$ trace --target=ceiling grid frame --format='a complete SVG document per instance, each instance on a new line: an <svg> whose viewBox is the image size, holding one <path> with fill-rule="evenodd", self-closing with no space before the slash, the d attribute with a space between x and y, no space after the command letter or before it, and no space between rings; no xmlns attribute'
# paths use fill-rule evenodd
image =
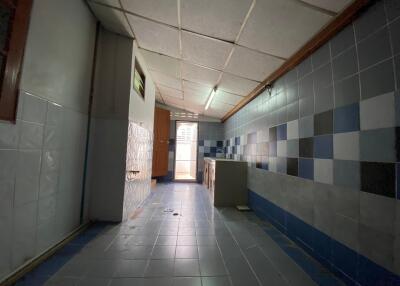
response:
<svg viewBox="0 0 400 286"><path fill-rule="evenodd" d="M191 109L191 105L185 91L185 82L192 83L206 87L208 86L195 81L192 81L183 78L183 64L186 63L201 68L205 68L211 71L219 72L219 77L213 86L218 87L224 79L224 74L231 77L241 79L246 83L246 81L253 82L257 86L253 89L249 90L244 93L245 91L241 89L239 90L240 94L227 90L221 89L222 92L242 97L244 100L254 93L258 86L266 80L260 81L260 78L254 78L255 73L246 74L237 72L232 73L232 67L228 72L227 67L231 61L237 47L239 47L259 54L265 58L270 57L278 59L286 62L288 58L277 55L264 50L260 50L256 47L247 45L239 44L239 41L248 22L249 18L254 16L253 10L258 2L267 1L273 2L279 0L252 0L246 12L246 14L241 24L234 41L218 38L217 36L222 34L204 34L194 31L189 30L182 26L182 0L176 0L177 18L177 26L175 26L173 19L174 13L170 13L171 17L167 18L163 17L156 13L155 15L145 11L142 9L149 9L149 5L145 3L136 2L139 10L134 10L124 7L124 0L118 0L120 7L115 7L106 3L108 1L94 0L86 0L91 4L99 5L120 11L124 15L124 19L129 26L130 32L136 41L139 50L147 50L150 54L152 53L167 57L175 60L179 62L179 79L181 83L182 95L182 106L178 106L182 108L183 106L186 110ZM182 33L185 32L190 33L197 36L201 36L218 41L231 44L232 46L228 55L226 58L222 69L209 67L209 66L200 64L183 58L184 47L182 41ZM178 46L179 57L176 57L155 51L151 49L142 48L140 37L138 38L135 32L135 26L133 26L129 18L129 15L148 21L155 24L174 29L178 31L178 37L179 41ZM339 13L334 11L338 5L333 5L334 10L330 4L323 6L323 1L307 0L286 0L284 1L295 3L313 11L333 17ZM168 104L168 101L164 97L157 84L163 85L155 80L156 89L163 103ZM232 112L230 110L227 114L225 110L223 113L215 116L223 119ZM162 72L152 67L148 66L149 73L158 72ZM274 68L272 73L268 71L267 79L279 69ZM198 110L198 113L207 114L203 105L203 110ZM355 0L341 0L341 3L357 1ZM238 104L232 102L231 106L234 110ZM241 56L251 56L251 53L242 53ZM208 13L204 8L201 12ZM227 101L223 99L218 101L220 102ZM134 6L136 1L133 0L132 1ZM152 4L156 4L157 2L152 1ZM212 22L217 19L211 18ZM239 66L237 61L235 67ZM262 74L266 73L265 68ZM217 6L217 8L221 8L221 5ZM195 91L191 96L191 97L195 95ZM144 59L147 63L147 60L144 56ZM320 28L322 29L326 24ZM217 93L216 98L219 97ZM168 7L164 5L166 9ZM244 5L238 5L242 7ZM197 31L200 30L196 28ZM204 27L202 31L204 32ZM207 98L210 96L210 93ZM205 106L206 101L204 103Z"/></svg>

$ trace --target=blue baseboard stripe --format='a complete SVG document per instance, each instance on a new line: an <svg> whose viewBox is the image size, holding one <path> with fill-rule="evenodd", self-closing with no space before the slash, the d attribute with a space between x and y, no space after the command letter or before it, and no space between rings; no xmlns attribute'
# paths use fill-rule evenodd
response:
<svg viewBox="0 0 400 286"><path fill-rule="evenodd" d="M276 228L287 236L314 258L343 281L347 285L387 286L400 286L400 277L380 266L364 256L358 253L320 231L314 227L304 222L295 216L254 192L249 189L249 205L256 215L271 222Z"/></svg>

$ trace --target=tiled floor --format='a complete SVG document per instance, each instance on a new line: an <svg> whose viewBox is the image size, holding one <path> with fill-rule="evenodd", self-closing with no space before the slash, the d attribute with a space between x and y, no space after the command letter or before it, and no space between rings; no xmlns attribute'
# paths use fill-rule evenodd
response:
<svg viewBox="0 0 400 286"><path fill-rule="evenodd" d="M16 284L20 285L52 285L141 286L211 286L308 285L343 285L333 275L308 256L267 222L259 220L253 213L242 213L230 208L216 209L211 205L207 192L201 185L193 184L159 184L144 205L132 219L120 225L109 225L97 224L76 239L53 257Z"/></svg>

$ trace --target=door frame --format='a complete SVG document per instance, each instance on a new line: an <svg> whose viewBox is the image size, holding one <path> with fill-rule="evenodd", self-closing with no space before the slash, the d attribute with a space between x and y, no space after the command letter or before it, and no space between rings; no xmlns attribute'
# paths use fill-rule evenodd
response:
<svg viewBox="0 0 400 286"><path fill-rule="evenodd" d="M181 120L175 120L175 141L174 160L173 180L175 182L193 183L197 183L198 181L198 177L197 179L198 173L198 147L199 137L198 139L199 133L199 121ZM186 179L177 179L175 178L176 164L177 136L177 128L178 122L191 123L196 123L197 125L197 132L196 151L196 178L192 180Z"/></svg>

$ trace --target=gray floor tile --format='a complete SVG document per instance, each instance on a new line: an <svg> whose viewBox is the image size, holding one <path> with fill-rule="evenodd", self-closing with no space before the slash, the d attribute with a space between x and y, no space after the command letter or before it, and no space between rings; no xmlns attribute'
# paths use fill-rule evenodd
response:
<svg viewBox="0 0 400 286"><path fill-rule="evenodd" d="M173 286L202 286L201 279L202 278L196 277L179 277L173 279Z"/></svg>
<svg viewBox="0 0 400 286"><path fill-rule="evenodd" d="M197 259L199 258L197 246L177 246L176 251L176 258L179 259L188 258Z"/></svg>
<svg viewBox="0 0 400 286"><path fill-rule="evenodd" d="M174 272L174 260L172 259L167 259L163 260L150 260L144 276L147 277L156 277L167 276L172 277Z"/></svg>
<svg viewBox="0 0 400 286"><path fill-rule="evenodd" d="M202 286L230 286L232 285L230 280L229 277L202 277ZM250 286L249 284L248 286Z"/></svg>
<svg viewBox="0 0 400 286"><path fill-rule="evenodd" d="M114 277L143 277L144 275L145 270L147 266L147 260L123 260L116 263L118 264L117 269L114 274Z"/></svg>
<svg viewBox="0 0 400 286"><path fill-rule="evenodd" d="M200 276L200 272L199 261L198 259L176 259L175 262L174 275L177 276L184 276L188 277L195 276Z"/></svg>
<svg viewBox="0 0 400 286"><path fill-rule="evenodd" d="M226 268L222 259L217 259L213 258L215 259L199 259L200 265L201 276L223 276L228 275Z"/></svg>

